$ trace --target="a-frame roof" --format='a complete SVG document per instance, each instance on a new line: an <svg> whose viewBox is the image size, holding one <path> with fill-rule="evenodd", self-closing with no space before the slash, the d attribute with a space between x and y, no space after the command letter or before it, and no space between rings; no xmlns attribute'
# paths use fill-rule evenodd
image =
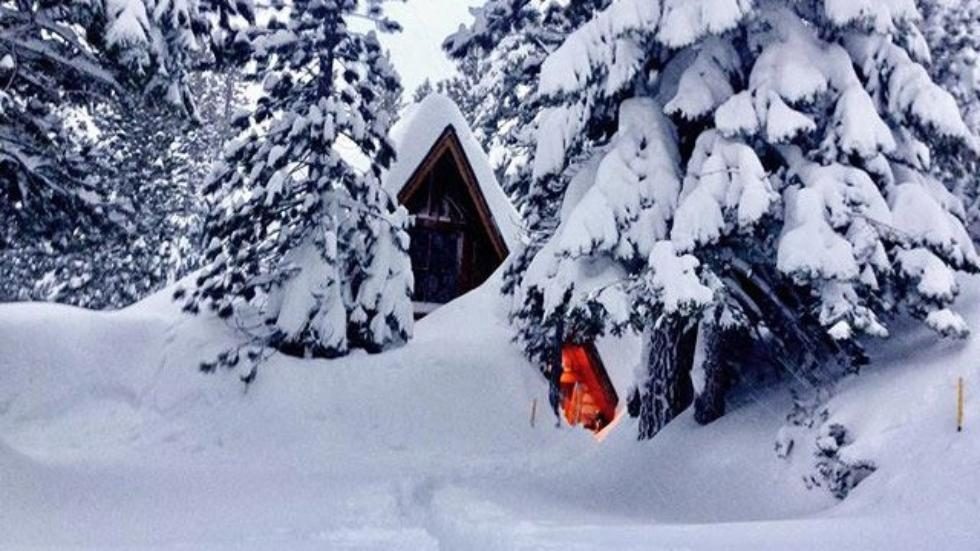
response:
<svg viewBox="0 0 980 551"><path fill-rule="evenodd" d="M425 175L431 172L437 163L446 156L450 157L460 173L462 185L476 211L478 220L497 254L498 262L503 262L510 250L499 229L499 224L491 212L453 127L448 126L405 185L398 192L397 198L400 203L407 205L418 191L424 188L426 180Z"/></svg>
<svg viewBox="0 0 980 551"><path fill-rule="evenodd" d="M509 252L518 248L520 237L520 219L516 210L499 185L487 157L456 104L448 97L438 94L431 94L420 102L408 108L390 132L398 157L384 176L384 187L392 195L402 200L413 191L407 187L419 180L416 176L426 170L446 153L452 154L454 159L464 172L464 180L473 186L469 191L486 222L494 227L494 238L499 239Z"/></svg>

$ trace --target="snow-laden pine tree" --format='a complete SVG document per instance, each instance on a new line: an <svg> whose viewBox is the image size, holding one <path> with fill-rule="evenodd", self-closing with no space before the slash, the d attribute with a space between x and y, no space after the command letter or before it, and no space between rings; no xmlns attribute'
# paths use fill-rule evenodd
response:
<svg viewBox="0 0 980 551"><path fill-rule="evenodd" d="M464 114L471 119L475 134L485 149L495 155L493 161L497 172L505 177L505 186L523 186L504 190L520 200L525 198L527 183L517 177L527 164L533 147L533 136L528 135L536 113L534 92L541 64L550 52L557 48L570 32L589 19L595 11L608 5L609 0L488 0L484 5L471 9L475 20L469 27L462 27L443 42L443 50L457 63L462 83L461 92L467 99L460 104Z"/></svg>
<svg viewBox="0 0 980 551"><path fill-rule="evenodd" d="M279 350L299 355L334 356L346 353L351 347L379 350L409 338L412 327L412 275L408 256L407 213L382 190L380 176L395 154L387 137L400 84L374 32L359 32L349 28L347 18L370 19L384 32L397 26L383 16L380 1L304 0L293 3L284 21L273 20L253 37L251 45L264 91L254 112L238 121L244 132L226 147L207 184L213 206L206 223L205 265L185 301L185 310L196 312L203 306L237 322L248 338L249 358L256 359L266 350ZM237 352L218 358L228 367L237 363Z"/></svg>
<svg viewBox="0 0 980 551"><path fill-rule="evenodd" d="M85 228L39 235L12 232L8 246L0 250L0 259L5 277L0 282L0 300L41 300L62 302L90 308L109 308L126 306L182 275L191 267L201 218L200 197L190 179L196 163L186 152L187 138L197 138L188 120L176 117L168 110L148 106L120 111L106 103L94 107L91 129L99 135L91 150L106 161L100 177L124 214L112 216L113 228L90 232Z"/></svg>
<svg viewBox="0 0 980 551"><path fill-rule="evenodd" d="M553 230L563 182L550 185L532 185L530 162L534 152L537 121L540 109L535 91L541 66L548 54L558 48L568 34L590 19L595 12L607 6L610 0L488 0L484 5L473 9L474 21L470 26L461 28L444 41L443 48L456 63L460 76L440 84L459 105L473 126L475 134L489 154L499 179L522 213L529 236L529 244L511 259L504 277L504 291L511 294L530 260Z"/></svg>
<svg viewBox="0 0 980 551"><path fill-rule="evenodd" d="M521 140L520 133L525 124L520 120L532 112L527 103L532 97L536 78L541 63L549 48L555 48L562 38L550 36L544 19L546 12L555 13L560 9L550 0L490 0L478 8L470 8L475 20L469 27L462 27L443 42L443 50L456 62L459 73L461 108L470 121L476 136L486 151L502 156L493 159L494 169L503 177L506 192L509 180L506 176L519 169L521 155L527 140Z"/></svg>
<svg viewBox="0 0 980 551"><path fill-rule="evenodd" d="M925 24L923 29L933 58L929 67L934 79L951 93L961 107L966 124L975 134L980 133L980 3L975 0L930 0L924 3ZM968 200L968 228L976 240L980 235L980 164L977 160L977 156L963 155L957 149L939 150L941 162L934 163L937 176L955 187Z"/></svg>
<svg viewBox="0 0 980 551"><path fill-rule="evenodd" d="M725 392L727 359L718 354L743 354L743 347L717 346L743 332L803 382L827 381L863 362L860 336L886 337L889 318L909 314L946 336L963 336L969 328L952 307L958 288L955 272L980 270L980 260L964 227L966 210L961 197L934 176L939 148L975 156L979 144L965 124L953 96L932 81L924 65L929 52L918 26L922 18L911 0L821 0L812 2L727 0L617 0L569 36L542 64L537 94L547 106L540 116L532 169L535 187L565 182L559 230L528 268L517 303L521 342L547 373L555 366L545 361L556 340L583 338L564 320L588 317L587 335L629 327L644 334L644 371L630 400L630 410L640 416L640 438L651 437L698 394L702 421L717 416L724 401L704 393ZM689 375L695 355L701 359L693 390Z"/></svg>
<svg viewBox="0 0 980 551"><path fill-rule="evenodd" d="M58 223L59 214L104 220L105 211L114 210L110 192L99 187L97 159L91 157L85 133L72 124L69 116L94 98L124 100L133 92L145 92L147 98L161 98L191 114L195 109L186 84L186 71L192 57L208 51L220 25L212 20L219 13L250 17L250 6L243 0L232 5L219 2L201 3L182 0L161 3L138 0L112 0L88 2L51 1L41 3L11 0L0 3L0 80L0 204L4 217L17 224L49 227Z"/></svg>
<svg viewBox="0 0 980 551"><path fill-rule="evenodd" d="M129 303L162 280L138 267L158 252L151 243L159 218L149 205L170 207L166 201L154 202L133 187L146 184L134 173L137 168L160 172L161 166L135 167L133 149L149 141L133 135L136 127L144 126L148 135L179 134L180 119L195 119L194 93L189 92L188 72L191 65L223 53L233 20L245 25L252 15L249 2L209 2L124 0L87 2L0 2L0 182L0 297L7 299L46 298L99 307ZM153 228L142 241L140 226ZM119 139L125 126L126 139ZM146 102L156 105L143 110Z"/></svg>

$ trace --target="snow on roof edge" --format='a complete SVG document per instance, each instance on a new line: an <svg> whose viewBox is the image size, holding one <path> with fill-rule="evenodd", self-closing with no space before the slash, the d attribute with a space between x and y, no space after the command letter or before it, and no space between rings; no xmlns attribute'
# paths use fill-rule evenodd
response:
<svg viewBox="0 0 980 551"><path fill-rule="evenodd" d="M513 252L520 244L520 216L510 200L502 190L486 155L460 110L453 100L442 94L434 93L427 96L420 102L409 106L404 110L401 119L391 128L390 137L397 153L396 159L383 176L383 186L394 198L398 195L447 128L453 129L468 161L496 225L509 251Z"/></svg>

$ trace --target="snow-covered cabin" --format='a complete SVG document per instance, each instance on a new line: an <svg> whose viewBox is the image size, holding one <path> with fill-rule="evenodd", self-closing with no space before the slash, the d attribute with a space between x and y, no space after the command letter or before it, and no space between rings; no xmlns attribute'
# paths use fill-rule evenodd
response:
<svg viewBox="0 0 980 551"><path fill-rule="evenodd" d="M385 176L385 189L415 217L411 235L410 253L415 279L415 314L420 317L483 283L518 245L520 227L518 213L498 183L486 155L456 104L445 96L434 93L406 110L390 134L397 152L397 159ZM629 352L636 353L630 342L607 337L594 342L566 343L562 346L561 405L563 415L569 424L599 430L612 421L620 408L633 370L620 365L630 363ZM606 372L611 359L613 370Z"/></svg>
<svg viewBox="0 0 980 551"><path fill-rule="evenodd" d="M390 134L397 152L397 159L385 175L384 186L414 217L411 238L410 252L415 280L415 314L420 317L483 283L501 264L519 241L519 217L514 207L498 183L487 157L456 104L444 95L432 94L406 110Z"/></svg>

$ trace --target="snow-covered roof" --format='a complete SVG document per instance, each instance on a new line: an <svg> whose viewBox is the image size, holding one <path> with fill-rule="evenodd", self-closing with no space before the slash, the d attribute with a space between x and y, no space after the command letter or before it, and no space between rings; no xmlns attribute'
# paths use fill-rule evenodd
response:
<svg viewBox="0 0 980 551"><path fill-rule="evenodd" d="M440 94L430 94L420 102L407 107L399 120L392 129L390 135L397 153L397 158L384 176L383 186L393 196L397 196L410 179L448 127L453 129L473 172L480 190L508 250L513 251L518 247L520 240L520 218L515 208L500 186L487 157L457 105L449 98Z"/></svg>

